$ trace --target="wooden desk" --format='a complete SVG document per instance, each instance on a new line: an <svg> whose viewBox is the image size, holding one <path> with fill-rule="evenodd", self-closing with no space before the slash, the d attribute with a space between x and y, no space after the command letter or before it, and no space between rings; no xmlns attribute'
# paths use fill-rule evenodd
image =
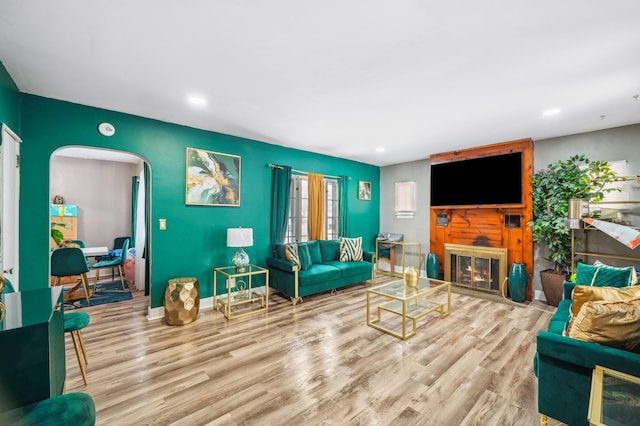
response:
<svg viewBox="0 0 640 426"><path fill-rule="evenodd" d="M81 249L86 257L94 257L102 255L105 255L109 253L109 249L106 247L101 247L89 247L81 248Z"/></svg>

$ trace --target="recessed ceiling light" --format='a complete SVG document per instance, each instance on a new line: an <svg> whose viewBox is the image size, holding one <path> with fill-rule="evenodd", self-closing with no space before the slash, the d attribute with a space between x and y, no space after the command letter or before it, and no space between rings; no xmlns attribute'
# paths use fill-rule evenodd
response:
<svg viewBox="0 0 640 426"><path fill-rule="evenodd" d="M377 152L384 152L385 150L385 148L383 147L378 147L374 150Z"/></svg>
<svg viewBox="0 0 640 426"><path fill-rule="evenodd" d="M190 95L188 98L189 103L192 103L190 104L198 106L202 106L206 105L207 102L205 98L201 96L195 95Z"/></svg>
<svg viewBox="0 0 640 426"><path fill-rule="evenodd" d="M554 109L549 109L544 111L542 114L544 116L548 116L558 114L560 111L560 109L556 108L552 108Z"/></svg>

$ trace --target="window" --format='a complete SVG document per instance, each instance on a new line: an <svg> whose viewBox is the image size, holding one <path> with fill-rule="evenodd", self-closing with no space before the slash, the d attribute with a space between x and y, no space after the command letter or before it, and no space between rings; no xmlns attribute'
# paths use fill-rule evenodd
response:
<svg viewBox="0 0 640 426"><path fill-rule="evenodd" d="M306 176L292 175L290 198L290 206L288 222L285 241L287 243L308 241L308 181ZM335 179L324 178L325 192L325 239L338 239L339 203L338 181Z"/></svg>
<svg viewBox="0 0 640 426"><path fill-rule="evenodd" d="M338 183L338 181L334 179L324 179L325 187L325 238L328 240L339 238L338 232L339 212Z"/></svg>
<svg viewBox="0 0 640 426"><path fill-rule="evenodd" d="M397 182L395 185L395 214L397 218L414 218L416 209L416 188L415 181L408 181L406 182Z"/></svg>

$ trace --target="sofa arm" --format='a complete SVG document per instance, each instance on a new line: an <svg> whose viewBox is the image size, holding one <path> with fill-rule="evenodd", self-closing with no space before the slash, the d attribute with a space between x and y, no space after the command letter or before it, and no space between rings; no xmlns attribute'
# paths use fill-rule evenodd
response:
<svg viewBox="0 0 640 426"><path fill-rule="evenodd" d="M563 299L566 300L571 300L572 298L572 292L574 288L576 285L576 283L565 281L563 285Z"/></svg>
<svg viewBox="0 0 640 426"><path fill-rule="evenodd" d="M285 260L271 257L266 259L267 265L269 267L292 273L298 271L298 266L292 262Z"/></svg>
<svg viewBox="0 0 640 426"><path fill-rule="evenodd" d="M635 353L594 343L584 341L544 331L539 331L537 338L537 350L539 357L543 357L552 358L570 364L592 370L598 365L614 369L629 374L636 376L640 376L640 354Z"/></svg>
<svg viewBox="0 0 640 426"><path fill-rule="evenodd" d="M375 253L370 251L363 251L363 260L366 261L373 263L375 263Z"/></svg>

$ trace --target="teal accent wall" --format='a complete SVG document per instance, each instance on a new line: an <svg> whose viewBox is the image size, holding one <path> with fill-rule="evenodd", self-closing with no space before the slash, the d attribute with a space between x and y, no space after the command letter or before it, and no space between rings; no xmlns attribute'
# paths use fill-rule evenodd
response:
<svg viewBox="0 0 640 426"><path fill-rule="evenodd" d="M52 153L63 146L86 146L127 151L145 158L150 165L152 175L151 308L162 306L167 279L192 275L200 281L202 298L212 296L212 268L229 264L235 249L226 247L226 228L240 226L254 228L254 246L246 249L253 263L264 266L269 255L271 173L268 163L290 165L295 169L324 174L350 176L349 197L351 236L363 236L364 248L372 251L379 224L379 167L329 156L291 149L223 134L196 129L125 114L30 95L22 94L21 105L22 168L21 175L20 236L21 289L48 287L49 259L49 166ZM185 206L185 171L187 146L241 156L241 206L235 207ZM357 180L372 181L372 201L362 201L357 198ZM116 130L114 137L104 137L97 132L97 125L102 122L111 122ZM167 231L159 231L159 218L167 219ZM114 206L112 214L130 215ZM100 183L94 189L100 192Z"/></svg>
<svg viewBox="0 0 640 426"><path fill-rule="evenodd" d="M20 136L19 117L19 92L15 83L8 73L3 64L0 61L0 123L5 123L16 133Z"/></svg>

